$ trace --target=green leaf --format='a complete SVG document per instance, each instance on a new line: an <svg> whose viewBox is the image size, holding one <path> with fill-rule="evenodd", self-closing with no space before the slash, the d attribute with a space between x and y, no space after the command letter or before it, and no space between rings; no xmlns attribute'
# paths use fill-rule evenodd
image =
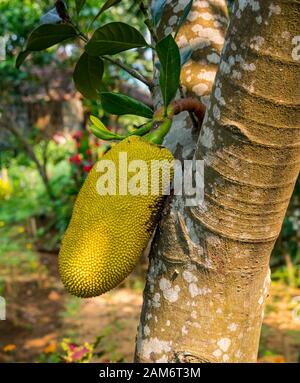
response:
<svg viewBox="0 0 300 383"><path fill-rule="evenodd" d="M111 133L105 126L102 122L102 121L97 118L97 117L90 115L90 119L91 121L95 126L97 128L102 131L106 133L110 133L111 135Z"/></svg>
<svg viewBox="0 0 300 383"><path fill-rule="evenodd" d="M151 2L151 7L150 9L153 22L155 26L158 24L161 19L163 13L167 0L157 0Z"/></svg>
<svg viewBox="0 0 300 383"><path fill-rule="evenodd" d="M106 112L116 115L121 115L128 114L140 116L147 118L153 118L153 110L148 107L148 106L137 100L128 96L119 93L105 92L101 92L101 102L103 107Z"/></svg>
<svg viewBox="0 0 300 383"><path fill-rule="evenodd" d="M184 9L183 13L177 25L177 26L175 34L175 39L177 35L179 31L179 30L189 14L192 8L193 2L193 0L190 0L189 2Z"/></svg>
<svg viewBox="0 0 300 383"><path fill-rule="evenodd" d="M179 49L172 35L169 35L157 43L156 48L157 54L160 61L160 86L164 102L165 109L169 104L174 98L179 87L181 65L181 61Z"/></svg>
<svg viewBox="0 0 300 383"><path fill-rule="evenodd" d="M111 55L134 48L143 47L147 45L146 41L142 35L138 30L131 26L121 22L111 22L97 29L94 33L90 41L86 44L85 50L91 55L98 56L107 55Z"/></svg>
<svg viewBox="0 0 300 383"><path fill-rule="evenodd" d="M101 8L97 14L94 18L91 24L93 24L96 20L104 11L117 4L122 0L107 0L103 6Z"/></svg>
<svg viewBox="0 0 300 383"><path fill-rule="evenodd" d="M84 52L81 56L76 65L73 75L74 82L77 90L85 97L89 99L95 99L98 97L98 93L103 75L104 69L104 65L102 59L98 57L90 56Z"/></svg>
<svg viewBox="0 0 300 383"><path fill-rule="evenodd" d="M66 24L43 24L38 27L32 31L28 38L26 48L27 51L38 51L46 49L56 44L72 37L76 37L77 33L75 29L72 25Z"/></svg>
<svg viewBox="0 0 300 383"><path fill-rule="evenodd" d="M153 127L153 123L152 121L145 124L144 124L137 129L133 130L135 131L130 132L128 136L134 136L132 135L142 136L149 132L152 128Z"/></svg>
<svg viewBox="0 0 300 383"><path fill-rule="evenodd" d="M77 36L77 33L74 27L68 24L43 24L38 27L32 31L28 38L25 50L19 53L16 60L16 67L19 68L29 54L33 51L39 51L50 47L69 38Z"/></svg>
<svg viewBox="0 0 300 383"><path fill-rule="evenodd" d="M108 132L104 132L93 125L90 128L91 133L97 137L98 138L102 140L110 140L117 139L116 135L112 133Z"/></svg>
<svg viewBox="0 0 300 383"><path fill-rule="evenodd" d="M27 57L27 56L32 52L24 50L26 51L21 51L18 55L16 59L16 64L15 64L17 69L21 68L20 67Z"/></svg>
<svg viewBox="0 0 300 383"><path fill-rule="evenodd" d="M86 1L87 0L76 0L76 10L77 14L79 14L83 6L85 5Z"/></svg>
<svg viewBox="0 0 300 383"><path fill-rule="evenodd" d="M101 121L97 117L90 115L90 119L93 124L90 128L91 132L98 138L104 140L121 140L125 138L125 136L122 136L118 134L110 132Z"/></svg>

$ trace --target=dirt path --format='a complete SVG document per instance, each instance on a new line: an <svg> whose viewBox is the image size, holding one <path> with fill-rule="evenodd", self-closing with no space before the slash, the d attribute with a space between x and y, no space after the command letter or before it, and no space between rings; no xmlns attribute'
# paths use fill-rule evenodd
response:
<svg viewBox="0 0 300 383"><path fill-rule="evenodd" d="M101 341L97 349L101 351L101 358L93 358L93 361L131 361L133 357L135 338L142 300L142 289L134 289L126 287L116 289L105 295L97 298L83 300L73 297L66 293L58 277L56 264L57 260L56 256L52 254L41 254L41 263L47 267L48 273L35 273L24 275L15 273L12 281L7 281L5 294L7 309L7 319L0 322L0 362L24 362L47 361L52 359L48 357L55 353L61 353L60 344L65 337L78 344L93 343L97 337L101 337ZM126 285L134 285L133 281L126 280Z"/></svg>
<svg viewBox="0 0 300 383"><path fill-rule="evenodd" d="M8 279L5 286L6 310L7 319L0 322L0 362L31 362L36 361L41 352L52 342L55 342L60 335L63 327L63 321L60 314L64 307L64 295L55 270L54 263L56 260L56 256L49 254L41 254L41 263L46 266L49 271L47 274L43 273L22 274L14 273L12 280Z"/></svg>
<svg viewBox="0 0 300 383"><path fill-rule="evenodd" d="M85 342L92 343L98 338L100 339L97 349L98 354L91 361L132 361L134 350L136 333L142 301L142 284L136 284L136 276L128 279L126 285L100 297L83 300L72 297L66 293L58 278L56 264L57 260L55 255L47 254L41 254L40 258L41 262L47 269L47 273L37 273L22 275L14 275L14 279L11 283L7 283L5 294L7 301L7 321L0 321L0 362L31 362L42 361L49 362L58 361L61 354L61 342L64 338L83 346ZM283 285L273 285L267 306L260 346L260 361L275 362L295 362L299 359L300 339L300 321L293 317L293 311L296 305L291 302L294 297L300 296L300 289L290 289Z"/></svg>
<svg viewBox="0 0 300 383"><path fill-rule="evenodd" d="M92 343L98 335L103 337L98 348L100 351L104 351L104 355L100 358L94 358L93 361L125 361L129 362L133 360L133 354L135 346L135 336L137 328L142 301L142 293L126 288L117 289L103 296L81 301L80 308L77 319L78 341L82 344L86 341ZM74 326L74 318L68 318L65 323L66 328L70 328L70 326Z"/></svg>

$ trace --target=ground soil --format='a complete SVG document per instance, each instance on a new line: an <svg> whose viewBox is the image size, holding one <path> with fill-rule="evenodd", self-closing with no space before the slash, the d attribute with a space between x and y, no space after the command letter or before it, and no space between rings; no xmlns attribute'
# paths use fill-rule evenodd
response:
<svg viewBox="0 0 300 383"><path fill-rule="evenodd" d="M0 362L22 362L53 361L52 356L58 355L62 352L60 347L62 339L67 338L81 346L86 342L93 343L97 337L101 337L96 354L91 361L132 361L135 344L135 338L142 301L142 282L136 283L137 275L126 281L125 285L97 298L82 300L70 297L65 291L59 280L57 272L57 255L41 253L39 257L47 272L30 274L25 277L21 275L14 275L13 281L6 280L5 295L7 302L7 320L0 322ZM300 343L300 322L294 314L296 304L291 300L300 295L300 289L291 289L284 285L277 284L272 287L266 311L262 332L259 362L295 362L299 359Z"/></svg>

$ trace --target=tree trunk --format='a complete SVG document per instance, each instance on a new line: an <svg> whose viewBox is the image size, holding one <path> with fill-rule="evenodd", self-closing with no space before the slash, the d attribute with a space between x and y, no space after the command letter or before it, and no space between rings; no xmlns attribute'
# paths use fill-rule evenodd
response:
<svg viewBox="0 0 300 383"><path fill-rule="evenodd" d="M142 362L252 362L256 361L265 301L270 283L269 258L280 229L300 168L300 110L299 106L300 58L300 0L239 1L235 4L209 106L195 153L195 159L204 159L205 170L203 203L195 207L186 207L185 198L174 197L166 208L154 239L150 256L150 263L137 341L136 360ZM221 1L196 1L197 6L220 5ZM198 30L205 33L199 25Z"/></svg>

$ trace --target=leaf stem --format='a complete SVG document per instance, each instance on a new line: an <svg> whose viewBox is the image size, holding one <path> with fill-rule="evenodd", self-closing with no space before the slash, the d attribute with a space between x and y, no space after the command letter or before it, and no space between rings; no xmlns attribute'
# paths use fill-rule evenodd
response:
<svg viewBox="0 0 300 383"><path fill-rule="evenodd" d="M158 124L159 122L159 127L144 136L144 140L150 142L154 144L161 145L163 142L165 136L166 136L170 129L172 124L172 118L166 118L162 120L157 122Z"/></svg>
<svg viewBox="0 0 300 383"><path fill-rule="evenodd" d="M112 59L111 57L107 56L101 56L102 58L115 65L121 68L131 75L132 76L137 79L143 83L148 86L149 90L152 90L154 86L153 82L149 79L142 75L136 70L132 68L129 67L120 60L118 59Z"/></svg>
<svg viewBox="0 0 300 383"><path fill-rule="evenodd" d="M154 85L152 81L139 73L138 71L134 69L129 67L120 60L116 59L112 59L111 57L107 56L100 56L104 59L112 64L117 66L121 68L131 75L133 77L137 79L143 83L148 87L150 91L153 89ZM88 37L82 32L80 30L77 26L73 24L76 29L77 29L78 33L78 37L86 43L89 41Z"/></svg>
<svg viewBox="0 0 300 383"><path fill-rule="evenodd" d="M78 37L82 40L87 43L89 41L87 37L81 32L77 29L78 33Z"/></svg>

